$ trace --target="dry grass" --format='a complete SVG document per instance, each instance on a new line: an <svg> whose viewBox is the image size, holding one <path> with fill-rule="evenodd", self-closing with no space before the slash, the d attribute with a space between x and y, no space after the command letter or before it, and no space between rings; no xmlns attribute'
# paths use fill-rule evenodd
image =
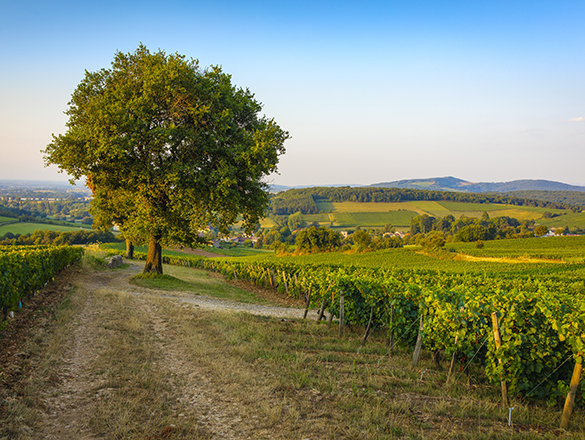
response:
<svg viewBox="0 0 585 440"><path fill-rule="evenodd" d="M466 261L483 262L494 262L498 263L519 264L523 264L530 263L535 264L546 263L561 264L565 264L565 261L558 259L553 259L537 258L528 256L520 257L481 257L464 254L459 253L452 258L458 260Z"/></svg>
<svg viewBox="0 0 585 440"><path fill-rule="evenodd" d="M207 372L215 384L239 402L243 417L253 422L247 427L253 439L269 433L276 438L354 438L367 439L392 438L557 438L560 410L539 406L518 405L513 414L513 427L507 427L508 410L501 408L498 387L487 383L478 373L472 375L471 387L459 376L458 383L445 387L445 373L438 372L429 357L424 357L418 370L411 370L409 353L388 356L381 335L373 340L357 354L361 332L356 332L338 340L336 329L327 330L325 325L305 321L289 322L246 315L203 313L179 308L162 301L159 308L183 340L193 363ZM581 415L575 415L573 430L578 433L585 433Z"/></svg>
<svg viewBox="0 0 585 440"><path fill-rule="evenodd" d="M210 434L201 429L194 430L191 425L197 425L196 421L177 417L182 411L174 392L176 378L169 374L165 367L164 354L152 331L151 316L135 304L136 299L126 294L108 291L97 291L96 298L103 308L100 314L101 328L96 336L96 343L101 349L91 368L93 374L102 380L90 390L98 399L89 420L91 431L100 436L119 439L132 438L143 438L166 432L165 438L210 438Z"/></svg>

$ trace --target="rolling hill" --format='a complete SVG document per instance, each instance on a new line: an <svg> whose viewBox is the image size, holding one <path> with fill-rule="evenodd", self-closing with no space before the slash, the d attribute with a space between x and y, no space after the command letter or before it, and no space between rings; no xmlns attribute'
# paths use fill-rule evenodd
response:
<svg viewBox="0 0 585 440"><path fill-rule="evenodd" d="M475 183L450 176L448 177L417 179L412 179L378 183L370 185L371 187L394 188L404 188L443 191L472 192L476 193L493 192L532 191L568 191L585 192L585 186L576 186L558 182L540 179L536 180L525 179L506 182L481 182Z"/></svg>

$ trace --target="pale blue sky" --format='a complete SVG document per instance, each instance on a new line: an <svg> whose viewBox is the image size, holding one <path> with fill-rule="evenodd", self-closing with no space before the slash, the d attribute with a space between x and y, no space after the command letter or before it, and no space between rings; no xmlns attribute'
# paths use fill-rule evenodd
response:
<svg viewBox="0 0 585 440"><path fill-rule="evenodd" d="M366 184L410 178L453 176L472 181L506 181L518 179L546 179L585 185L585 3L560 1L371 1L353 2L171 1L163 2L111 1L0 1L0 179L64 180L54 167L44 169L41 151L55 133L64 132L66 103L85 71L109 67L116 51L131 52L142 42L151 50L161 49L199 59L202 66L221 64L236 85L249 88L264 105L264 112L292 134L273 183L287 185L324 184Z"/></svg>

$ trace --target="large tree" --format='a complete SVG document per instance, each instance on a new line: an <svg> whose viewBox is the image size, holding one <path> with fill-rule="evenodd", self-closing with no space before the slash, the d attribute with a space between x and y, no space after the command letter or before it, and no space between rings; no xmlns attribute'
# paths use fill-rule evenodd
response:
<svg viewBox="0 0 585 440"><path fill-rule="evenodd" d="M74 92L66 112L69 118L65 134L56 135L44 151L46 164L56 164L75 179L86 177L102 196L108 193L130 195L132 208L124 220L125 233L149 243L148 256L144 271L162 273L161 245L174 245L192 246L199 241L197 233L209 223L226 232L229 225L241 217L247 230L252 231L268 204L267 186L262 179L276 170L279 155L284 153L284 141L290 136L272 120L260 115L261 105L250 91L233 86L230 76L217 67L201 69L196 60L187 60L184 56L160 51L152 53L142 45L133 54L117 52L110 68L87 73ZM107 209L108 203L102 203L99 209Z"/></svg>

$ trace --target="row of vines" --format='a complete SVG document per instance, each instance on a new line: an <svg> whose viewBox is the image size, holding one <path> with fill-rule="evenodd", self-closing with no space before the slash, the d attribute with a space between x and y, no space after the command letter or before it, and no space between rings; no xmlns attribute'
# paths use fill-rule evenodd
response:
<svg viewBox="0 0 585 440"><path fill-rule="evenodd" d="M229 259L208 259L199 261L202 268L223 273L228 278L245 279L259 285L276 287L284 293L306 297L313 307L323 306L334 316L340 317L340 298L343 294L343 315L346 322L365 326L369 323L384 329L402 347L414 347L419 333L419 323L422 319L424 348L458 359L462 365L479 365L492 382L504 381L512 395L523 398L545 398L552 402L567 392L567 383L574 365L582 363L585 337L585 292L583 282L568 282L556 276L543 276L536 279L527 279L519 276L497 278L472 274L452 274L443 272L406 270L395 271L336 265L299 264L269 260L258 262ZM497 347L493 337L492 315L498 316L501 345Z"/></svg>
<svg viewBox="0 0 585 440"><path fill-rule="evenodd" d="M83 248L67 246L0 246L0 307L3 311L5 317L9 309L16 307L25 296L35 293L63 269L80 259L84 252Z"/></svg>

